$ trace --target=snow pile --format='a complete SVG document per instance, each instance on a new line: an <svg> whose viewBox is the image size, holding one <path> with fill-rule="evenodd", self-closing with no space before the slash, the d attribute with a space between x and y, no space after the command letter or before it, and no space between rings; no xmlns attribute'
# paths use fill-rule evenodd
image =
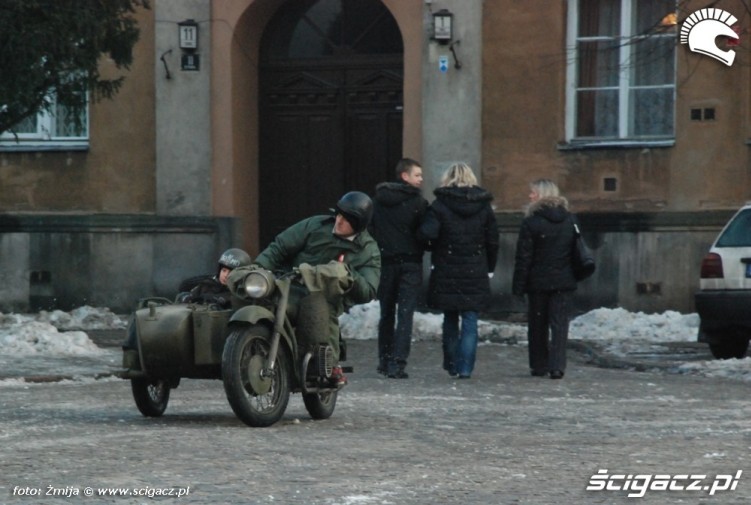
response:
<svg viewBox="0 0 751 505"><path fill-rule="evenodd" d="M610 309L600 308L591 311L576 318L570 322L569 338L600 343L606 352L618 356L641 352L650 352L656 344L668 342L689 342L696 341L700 319L698 314L682 314L671 310L660 314L645 314L641 312L633 313L621 308Z"/></svg>
<svg viewBox="0 0 751 505"><path fill-rule="evenodd" d="M45 311L40 312L36 319L40 321L48 322L59 329L66 330L83 330L124 329L127 327L127 319L113 313L107 308L96 308L88 306L83 306L73 310L69 313L58 310L49 313Z"/></svg>
<svg viewBox="0 0 751 505"><path fill-rule="evenodd" d="M83 306L68 313L58 310L52 312L42 311L37 314L0 314L0 348L4 355L21 356L100 356L104 351L93 343L84 330L121 329L126 328L127 322L107 309L95 308L88 306Z"/></svg>
<svg viewBox="0 0 751 505"><path fill-rule="evenodd" d="M570 326L570 337L584 340L597 341L646 340L657 342L674 342L695 340L700 320L698 314L682 314L671 310L660 314L633 313L621 308L610 309L604 308L599 308L582 315L572 320Z"/></svg>
<svg viewBox="0 0 751 505"><path fill-rule="evenodd" d="M67 313L62 311L42 312L38 314L0 314L0 371L5 370L8 377L13 378L11 371L21 371L25 374L43 374L53 370L59 373L82 375L90 374L92 369L101 369L102 362L114 367L118 367L122 356L119 348L101 349L92 342L86 332L92 330L122 330L127 327L127 318L113 314L109 309L84 306ZM593 342L601 347L603 351L613 356L621 357L664 352L665 344L671 342L696 342L699 320L698 314L682 314L673 311L657 314L632 313L620 308L612 309L600 308L573 319L570 325L570 339ZM380 313L378 301L374 301L367 304L356 306L339 318L344 339L376 340ZM751 357L740 360L683 361L676 363L676 372L681 373L740 379L751 383ZM481 320L479 324L480 341L487 341L526 345L527 325ZM443 314L416 312L414 316L413 340L441 341Z"/></svg>
<svg viewBox="0 0 751 505"><path fill-rule="evenodd" d="M23 356L28 355L64 355L69 356L102 354L102 350L91 341L86 333L81 331L59 332L57 328L47 323L35 321L0 327L0 348L5 355Z"/></svg>

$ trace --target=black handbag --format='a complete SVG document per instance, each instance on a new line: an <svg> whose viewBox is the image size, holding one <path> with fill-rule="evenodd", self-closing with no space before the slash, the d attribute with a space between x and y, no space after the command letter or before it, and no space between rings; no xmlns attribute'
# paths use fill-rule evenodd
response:
<svg viewBox="0 0 751 505"><path fill-rule="evenodd" d="M578 225L574 222L574 231L575 239L573 243L572 258L572 266L575 277L577 281L581 281L589 277L594 273L596 268L594 258L591 252L587 247L582 238Z"/></svg>

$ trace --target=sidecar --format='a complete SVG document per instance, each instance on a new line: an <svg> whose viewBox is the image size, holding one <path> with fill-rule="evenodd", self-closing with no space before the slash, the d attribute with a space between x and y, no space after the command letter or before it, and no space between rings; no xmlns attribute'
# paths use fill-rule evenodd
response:
<svg viewBox="0 0 751 505"><path fill-rule="evenodd" d="M123 379L130 379L135 402L140 412L146 417L157 417L163 415L168 403L170 390L178 387L181 378L210 379L221 379L221 365L223 348L229 332L228 326L233 310L221 310L212 305L188 304L176 304L167 299L151 298L142 300L131 318L128 328L128 346L124 347L123 362L124 371L119 374Z"/></svg>

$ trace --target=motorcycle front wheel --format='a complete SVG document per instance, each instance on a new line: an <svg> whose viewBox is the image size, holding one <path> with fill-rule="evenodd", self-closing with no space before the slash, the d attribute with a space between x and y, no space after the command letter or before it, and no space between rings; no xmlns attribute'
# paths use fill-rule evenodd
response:
<svg viewBox="0 0 751 505"><path fill-rule="evenodd" d="M304 404L311 417L316 420L328 419L333 414L337 399L338 391L330 391L332 392L318 393L307 393L302 395Z"/></svg>
<svg viewBox="0 0 751 505"><path fill-rule="evenodd" d="M222 377L226 395L232 409L239 419L249 426L256 427L270 426L278 421L286 410L290 394L290 380L291 362L285 347L279 346L273 372L267 376L267 366L270 347L270 329L263 325L253 325L233 331L227 339L222 356Z"/></svg>
<svg viewBox="0 0 751 505"><path fill-rule="evenodd" d="M133 378L131 382L132 393L138 410L146 417L160 417L166 409L168 404L170 392L170 387L167 381L163 380L156 380L144 378Z"/></svg>

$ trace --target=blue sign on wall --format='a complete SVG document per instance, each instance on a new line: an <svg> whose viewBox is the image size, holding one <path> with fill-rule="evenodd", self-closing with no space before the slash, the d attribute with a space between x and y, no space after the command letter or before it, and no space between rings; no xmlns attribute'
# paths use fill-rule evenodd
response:
<svg viewBox="0 0 751 505"><path fill-rule="evenodd" d="M441 73L447 73L449 66L449 60L447 56L440 56L439 59L439 69Z"/></svg>

